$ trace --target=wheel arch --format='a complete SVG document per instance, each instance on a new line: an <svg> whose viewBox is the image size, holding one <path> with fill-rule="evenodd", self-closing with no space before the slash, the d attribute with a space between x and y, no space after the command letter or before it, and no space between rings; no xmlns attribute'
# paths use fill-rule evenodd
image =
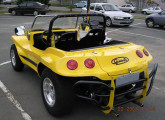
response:
<svg viewBox="0 0 165 120"><path fill-rule="evenodd" d="M42 73L45 68L47 68L43 63L39 63L37 69L39 77L41 77Z"/></svg>

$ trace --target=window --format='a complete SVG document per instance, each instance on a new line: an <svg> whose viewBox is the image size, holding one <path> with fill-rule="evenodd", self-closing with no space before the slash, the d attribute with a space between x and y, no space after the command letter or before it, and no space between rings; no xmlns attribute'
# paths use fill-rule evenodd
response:
<svg viewBox="0 0 165 120"><path fill-rule="evenodd" d="M126 7L131 7L131 5L127 5Z"/></svg>
<svg viewBox="0 0 165 120"><path fill-rule="evenodd" d="M127 6L125 5L121 6L123 7Z"/></svg>
<svg viewBox="0 0 165 120"><path fill-rule="evenodd" d="M32 2L28 2L27 5L27 7L33 7L33 3Z"/></svg>
<svg viewBox="0 0 165 120"><path fill-rule="evenodd" d="M155 8L155 10L160 10L160 8Z"/></svg>
<svg viewBox="0 0 165 120"><path fill-rule="evenodd" d="M94 4L91 4L90 6L90 10L94 10Z"/></svg>
<svg viewBox="0 0 165 120"><path fill-rule="evenodd" d="M96 5L96 6L95 10L98 11L103 10L101 6L102 5Z"/></svg>
<svg viewBox="0 0 165 120"><path fill-rule="evenodd" d="M22 3L18 6L22 7L25 7L26 6L26 2Z"/></svg>

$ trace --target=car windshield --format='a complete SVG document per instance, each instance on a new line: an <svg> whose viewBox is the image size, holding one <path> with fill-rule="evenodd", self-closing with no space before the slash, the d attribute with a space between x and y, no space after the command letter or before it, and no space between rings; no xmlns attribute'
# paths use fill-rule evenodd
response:
<svg viewBox="0 0 165 120"><path fill-rule="evenodd" d="M114 5L109 4L105 4L103 5L102 5L105 11L120 11L120 9Z"/></svg>
<svg viewBox="0 0 165 120"><path fill-rule="evenodd" d="M59 17L61 18L57 18L54 22L52 28L53 30L66 29L74 29L79 27L81 25L79 24L85 23L87 18L85 17ZM50 21L55 17L53 16L38 16L35 20L31 28L31 31L44 31L49 29L49 27ZM90 23L96 23L99 25L97 26L103 27L103 25L104 21L102 16L90 16Z"/></svg>

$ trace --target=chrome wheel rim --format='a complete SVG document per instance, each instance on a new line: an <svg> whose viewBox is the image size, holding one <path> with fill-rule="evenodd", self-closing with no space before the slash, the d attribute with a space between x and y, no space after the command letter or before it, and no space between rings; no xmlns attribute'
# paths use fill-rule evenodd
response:
<svg viewBox="0 0 165 120"><path fill-rule="evenodd" d="M12 11L12 15L15 15L16 13L16 11Z"/></svg>
<svg viewBox="0 0 165 120"><path fill-rule="evenodd" d="M37 16L38 14L38 12L36 11L34 11L34 15Z"/></svg>
<svg viewBox="0 0 165 120"><path fill-rule="evenodd" d="M50 107L53 107L55 103L55 90L53 84L49 78L45 78L43 82L43 91L45 99L47 103Z"/></svg>
<svg viewBox="0 0 165 120"><path fill-rule="evenodd" d="M153 21L149 20L148 21L147 23L149 27L153 27L154 25Z"/></svg>
<svg viewBox="0 0 165 120"><path fill-rule="evenodd" d="M16 60L14 50L12 48L11 53L11 61L13 66L17 65L16 64Z"/></svg>
<svg viewBox="0 0 165 120"><path fill-rule="evenodd" d="M106 20L106 25L109 26L111 25L111 20L109 19Z"/></svg>

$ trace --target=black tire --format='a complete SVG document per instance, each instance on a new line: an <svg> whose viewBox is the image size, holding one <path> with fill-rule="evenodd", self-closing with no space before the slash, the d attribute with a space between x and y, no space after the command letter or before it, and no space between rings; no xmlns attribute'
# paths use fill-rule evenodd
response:
<svg viewBox="0 0 165 120"><path fill-rule="evenodd" d="M147 15L147 12L145 11L142 13L145 15Z"/></svg>
<svg viewBox="0 0 165 120"><path fill-rule="evenodd" d="M112 26L112 22L110 18L106 18L106 26L108 27Z"/></svg>
<svg viewBox="0 0 165 120"><path fill-rule="evenodd" d="M156 25L155 24L153 19L147 19L146 21L146 25L148 28L152 28Z"/></svg>
<svg viewBox="0 0 165 120"><path fill-rule="evenodd" d="M10 53L10 55L11 63L15 71L22 71L24 67L24 65L20 59L18 55L17 50L14 44L11 46Z"/></svg>
<svg viewBox="0 0 165 120"><path fill-rule="evenodd" d="M43 101L48 112L54 116L58 117L69 113L72 110L74 101L74 95L73 93L72 86L69 80L65 80L65 79L57 75L49 69L46 68L42 73L41 78L42 78L41 89L41 90ZM52 84L50 84L54 86L52 87L51 88L51 92L54 90L54 96L55 102L52 104L51 105L48 99L46 98L49 98L44 96L49 93L45 92L44 93L44 89L45 81L51 81ZM52 98L52 93L51 94L50 92L51 100ZM48 87L48 84L47 85ZM46 92L46 89L45 90Z"/></svg>
<svg viewBox="0 0 165 120"><path fill-rule="evenodd" d="M130 8L129 13L133 13L133 12Z"/></svg>
<svg viewBox="0 0 165 120"><path fill-rule="evenodd" d="M164 28L164 26L163 25L159 25L160 28Z"/></svg>
<svg viewBox="0 0 165 120"><path fill-rule="evenodd" d="M18 14L17 13L15 10L14 10L12 10L11 13L13 16Z"/></svg>
<svg viewBox="0 0 165 120"><path fill-rule="evenodd" d="M38 11L34 11L33 14L35 16L39 15L39 12Z"/></svg>

